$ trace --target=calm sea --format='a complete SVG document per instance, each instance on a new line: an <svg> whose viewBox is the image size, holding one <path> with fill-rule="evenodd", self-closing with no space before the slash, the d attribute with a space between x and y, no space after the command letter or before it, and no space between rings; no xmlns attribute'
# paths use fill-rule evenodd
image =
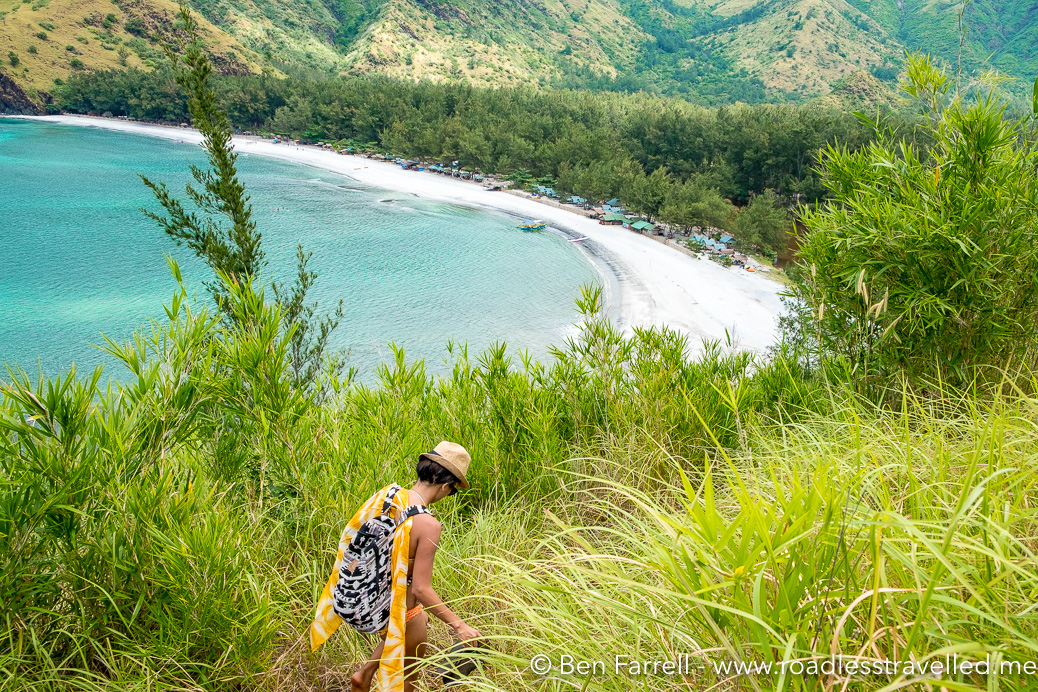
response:
<svg viewBox="0 0 1038 692"><path fill-rule="evenodd" d="M422 357L432 371L444 372L448 341L467 342L471 356L494 341L506 341L513 356L520 347L544 358L549 344L561 342L577 318L573 305L581 283L595 281L598 273L573 245L553 233L521 233L511 217L368 187L341 176L254 155L239 158L241 176L249 191L269 264L268 279L292 281L298 242L314 254L311 265L320 275L312 294L324 307L345 299L345 316L334 338L336 347L350 349L350 364L360 367L362 380L371 382L376 364L391 359L390 341L404 348L410 360ZM145 137L41 122L0 119L0 363L15 364L35 375L38 362L49 375L74 365L80 372L104 362L110 375L120 378L118 366L91 344L102 344L101 333L119 342L151 319L159 320L175 288L164 254L178 259L190 289L206 301L201 283L211 277L208 269L185 248L178 248L139 208L158 208L137 173L165 182L180 194L189 178L188 165L204 163L199 146Z"/></svg>

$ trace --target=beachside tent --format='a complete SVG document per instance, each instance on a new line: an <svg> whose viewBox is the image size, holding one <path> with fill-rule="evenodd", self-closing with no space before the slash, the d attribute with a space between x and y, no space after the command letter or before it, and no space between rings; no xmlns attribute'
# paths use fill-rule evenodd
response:
<svg viewBox="0 0 1038 692"><path fill-rule="evenodd" d="M631 228L635 230L650 232L654 231L655 225L651 223L644 221L637 221L631 224Z"/></svg>
<svg viewBox="0 0 1038 692"><path fill-rule="evenodd" d="M618 198L614 198L609 200L604 204L614 207L620 206L622 203Z"/></svg>
<svg viewBox="0 0 1038 692"><path fill-rule="evenodd" d="M735 241L734 237L726 233L719 238L720 242L726 245L730 244Z"/></svg>
<svg viewBox="0 0 1038 692"><path fill-rule="evenodd" d="M585 204L587 200L584 198L577 196L572 196L567 199L571 204L581 205Z"/></svg>

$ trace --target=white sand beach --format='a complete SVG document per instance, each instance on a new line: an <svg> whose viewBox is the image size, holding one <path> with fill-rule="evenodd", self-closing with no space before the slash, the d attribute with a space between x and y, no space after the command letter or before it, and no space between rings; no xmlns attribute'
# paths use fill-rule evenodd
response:
<svg viewBox="0 0 1038 692"><path fill-rule="evenodd" d="M253 138L235 138L235 147L242 154L269 156L338 173L372 186L426 198L500 211L522 219L541 219L557 230L572 236L585 235L590 239L577 244L604 273L608 314L624 329L664 324L688 334L694 349L705 339L725 341L730 338L735 347L763 351L777 339L777 320L782 308L778 294L782 286L766 277L735 268L725 268L712 261L692 257L645 236L618 226L606 226L579 214L508 193L487 191L479 185L426 172L403 170L399 165L336 153L314 147L279 144ZM195 130L81 116L43 116L34 119L70 125L94 127L199 143L201 137Z"/></svg>

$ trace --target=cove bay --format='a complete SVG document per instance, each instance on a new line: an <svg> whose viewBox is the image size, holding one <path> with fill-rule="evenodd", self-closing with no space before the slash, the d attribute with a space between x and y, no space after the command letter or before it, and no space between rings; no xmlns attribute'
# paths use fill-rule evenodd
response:
<svg viewBox="0 0 1038 692"><path fill-rule="evenodd" d="M344 299L344 316L332 346L350 350L349 365L359 367L361 380L369 380L378 364L392 359L390 341L405 349L409 360L423 357L432 372L446 369L447 342L468 343L470 356L496 341L506 341L513 356L522 348L543 359L551 343L560 343L578 318L573 305L581 284L598 280L596 269L573 245L554 233L520 233L515 218L481 209L425 199L403 192L382 190L333 173L244 153L238 158L242 178L248 190L269 263L263 283L293 281L298 243L314 254L310 265L320 276L310 295L326 310ZM119 343L152 319L164 319L163 308L177 289L165 255L180 263L188 290L203 304L209 300L202 283L210 274L186 247L178 248L141 209L159 210L138 174L166 183L179 196L190 179L189 165L205 162L198 145L109 131L0 118L0 358L35 375L38 362L48 376L74 365L80 371L112 361L93 345L104 344L102 333ZM105 373L118 378L122 374L110 366Z"/></svg>

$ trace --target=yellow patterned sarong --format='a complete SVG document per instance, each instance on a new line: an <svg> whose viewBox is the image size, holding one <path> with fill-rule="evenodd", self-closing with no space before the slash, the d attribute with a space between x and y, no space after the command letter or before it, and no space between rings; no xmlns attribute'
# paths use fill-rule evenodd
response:
<svg viewBox="0 0 1038 692"><path fill-rule="evenodd" d="M383 692L401 692L404 686L405 630L407 578L409 555L411 519L406 519L396 530L393 537L391 582L392 594L391 612L386 634L385 644L377 675L377 689ZM319 598L314 619L310 627L311 652L316 651L342 624L341 618L334 612L332 591L338 580L344 552L363 524L369 520L379 515L391 486L387 486L374 494L356 513L345 528L340 539L337 556L333 570ZM402 489L394 495L390 511L393 517L402 516L410 504L408 490Z"/></svg>

